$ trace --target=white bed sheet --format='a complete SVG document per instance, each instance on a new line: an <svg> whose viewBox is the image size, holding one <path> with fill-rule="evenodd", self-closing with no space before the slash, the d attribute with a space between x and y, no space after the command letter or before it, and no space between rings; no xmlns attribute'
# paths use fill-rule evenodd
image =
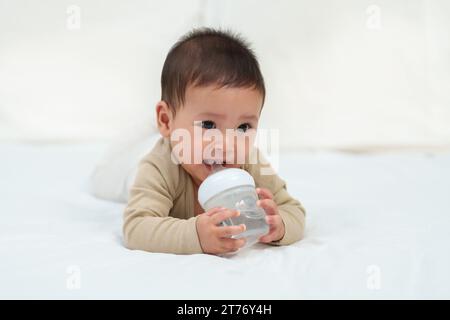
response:
<svg viewBox="0 0 450 320"><path fill-rule="evenodd" d="M280 161L280 174L288 183L288 190L302 201L307 210L307 226L305 239L291 246L273 247L260 244L229 258L206 255L179 256L126 250L121 243L121 226L124 204L98 200L88 193L86 186L89 175L105 149L103 144L57 145L32 145L0 144L0 195L1 202L0 235L0 298L111 298L232 299L383 298L450 298L450 154L433 155L417 153L394 155L351 155L336 153L282 154Z"/></svg>

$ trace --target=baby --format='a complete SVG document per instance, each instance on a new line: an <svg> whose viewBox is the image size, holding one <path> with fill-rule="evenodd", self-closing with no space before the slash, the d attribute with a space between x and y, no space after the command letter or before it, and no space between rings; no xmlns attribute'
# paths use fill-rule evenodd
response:
<svg viewBox="0 0 450 320"><path fill-rule="evenodd" d="M260 242L273 245L287 245L302 239L305 225L305 212L301 204L287 193L285 182L274 173L265 175L261 162L250 163L251 155L260 153L247 140L242 144L242 140L255 135L265 98L265 85L258 63L253 53L242 39L230 33L206 28L192 31L180 39L172 48L166 58L161 75L162 97L156 106L156 118L161 138L153 149L140 163L136 178L125 210L123 230L126 248L157 252L184 254L204 253L213 254L223 254L237 251L245 245L245 238L235 239L231 237L245 231L245 225L223 226L222 221L239 215L238 211L225 208L214 208L204 213L197 199L198 189L203 180L211 173L215 164L244 169L253 176L260 199L257 204L265 210L270 232L258 238ZM235 132L234 138L212 139L208 133L224 133ZM243 156L244 161L237 161L239 151ZM209 148L210 153L203 151Z"/></svg>

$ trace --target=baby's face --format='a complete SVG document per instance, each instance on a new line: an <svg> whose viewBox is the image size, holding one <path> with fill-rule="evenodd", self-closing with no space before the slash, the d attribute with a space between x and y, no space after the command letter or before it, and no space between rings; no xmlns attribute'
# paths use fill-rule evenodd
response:
<svg viewBox="0 0 450 320"><path fill-rule="evenodd" d="M249 88L219 88L212 86L205 87L187 87L184 106L177 109L176 115L171 122L170 130L173 149L179 152L180 148L175 149L178 143L182 142L181 138L175 139L177 132L189 132L190 138L190 149L191 155L189 163L182 163L183 168L189 173L194 182L198 185L211 173L213 161L222 163L226 167L238 167L243 164L242 157L246 160L256 131L263 102L263 97L259 91ZM179 155L190 150L183 150Z"/></svg>

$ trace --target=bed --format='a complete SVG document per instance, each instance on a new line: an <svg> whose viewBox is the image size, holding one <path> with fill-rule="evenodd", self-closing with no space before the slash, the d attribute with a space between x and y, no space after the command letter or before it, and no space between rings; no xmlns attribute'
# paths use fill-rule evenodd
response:
<svg viewBox="0 0 450 320"><path fill-rule="evenodd" d="M24 144L2 143L0 147L0 191L2 202L0 230L0 298L82 299L106 298L143 299L309 299L354 298L358 299L423 298L450 298L450 154L410 153L368 155L333 152L283 153L280 157L279 174L287 180L290 193L299 198L307 209L307 226L304 240L287 247L273 247L260 244L231 257L220 257L208 255L171 255L127 250L122 246L121 227L124 203L101 200L91 195L86 184L96 163L101 157L107 146L101 143L69 144Z"/></svg>

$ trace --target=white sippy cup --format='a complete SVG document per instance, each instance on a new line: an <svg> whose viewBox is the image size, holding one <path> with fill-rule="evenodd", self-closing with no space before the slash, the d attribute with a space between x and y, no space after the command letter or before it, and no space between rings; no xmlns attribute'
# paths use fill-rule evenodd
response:
<svg viewBox="0 0 450 320"><path fill-rule="evenodd" d="M256 205L258 198L255 188L255 183L253 178L247 171L236 168L227 168L215 172L204 180L200 186L198 192L198 201L205 211L215 207L223 207L234 210L241 211L238 217L229 218L222 222L223 225L230 226L244 224L246 225L246 230L240 234L232 236L233 239L246 238L246 248L257 242L259 237L268 233L269 227L265 219L266 214L264 210Z"/></svg>

